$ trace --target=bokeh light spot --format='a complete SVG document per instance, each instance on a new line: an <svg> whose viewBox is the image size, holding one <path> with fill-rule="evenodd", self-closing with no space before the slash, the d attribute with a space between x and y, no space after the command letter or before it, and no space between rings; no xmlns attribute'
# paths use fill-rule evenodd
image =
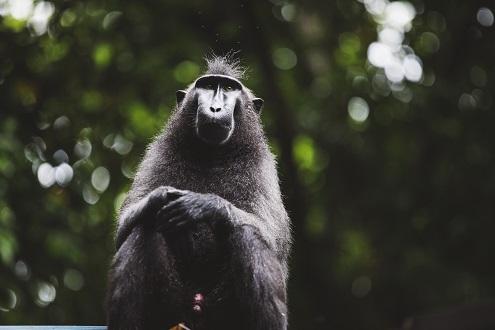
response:
<svg viewBox="0 0 495 330"><path fill-rule="evenodd" d="M463 93L460 97L458 102L458 106L460 110L472 110L476 108L476 100L473 95L467 93Z"/></svg>
<svg viewBox="0 0 495 330"><path fill-rule="evenodd" d="M273 61L276 67L282 70L289 70L295 67L297 63L297 56L294 51L288 48L277 48L273 53Z"/></svg>
<svg viewBox="0 0 495 330"><path fill-rule="evenodd" d="M27 280L29 279L31 274L30 270L28 266L24 261L20 260L19 260L15 263L14 270L16 276L23 280Z"/></svg>
<svg viewBox="0 0 495 330"><path fill-rule="evenodd" d="M71 181L74 173L72 167L66 163L63 163L56 167L55 172L55 179L58 185L64 187L68 185Z"/></svg>
<svg viewBox="0 0 495 330"><path fill-rule="evenodd" d="M489 9L485 7L483 7L478 10L476 17L480 25L487 27L493 26L494 22L494 16L493 12Z"/></svg>
<svg viewBox="0 0 495 330"><path fill-rule="evenodd" d="M411 3L403 1L395 1L388 4L385 9L385 19L389 25L400 30L408 31L410 28L410 24L414 18L416 14L415 8Z"/></svg>
<svg viewBox="0 0 495 330"><path fill-rule="evenodd" d="M291 4L286 4L282 6L281 10L281 14L284 20L290 22L294 20L296 13L296 9L295 5Z"/></svg>
<svg viewBox="0 0 495 330"><path fill-rule="evenodd" d="M85 202L91 205L93 205L97 203L99 199L99 195L98 194L91 185L87 184L85 184L82 191L82 195Z"/></svg>
<svg viewBox="0 0 495 330"><path fill-rule="evenodd" d="M382 43L391 46L397 46L403 43L404 35L401 31L389 27L385 27L380 30L378 34L379 40Z"/></svg>
<svg viewBox="0 0 495 330"><path fill-rule="evenodd" d="M60 21L60 25L63 27L68 27L72 26L75 22L77 18L76 14L73 10L69 9L66 9L61 16Z"/></svg>
<svg viewBox="0 0 495 330"><path fill-rule="evenodd" d="M348 105L348 113L352 120L359 123L365 122L369 115L369 107L366 101L363 99L359 97L352 97L349 102Z"/></svg>
<svg viewBox="0 0 495 330"><path fill-rule="evenodd" d="M59 149L53 154L53 158L57 164L66 163L68 163L69 159L68 155L67 154L63 149Z"/></svg>
<svg viewBox="0 0 495 330"><path fill-rule="evenodd" d="M76 291L77 291L81 290L84 285L84 278L82 274L78 270L72 269L67 269L64 274L63 279L64 285L71 290Z"/></svg>
<svg viewBox="0 0 495 330"><path fill-rule="evenodd" d="M105 191L108 187L110 182L110 174L108 170L104 167L97 167L93 172L91 176L91 182L93 186L97 191L101 192Z"/></svg>
<svg viewBox="0 0 495 330"><path fill-rule="evenodd" d="M420 51L427 54L430 53L434 53L438 51L440 47L440 41L438 37L434 33L430 32L425 32L419 37L417 45Z"/></svg>
<svg viewBox="0 0 495 330"><path fill-rule="evenodd" d="M55 11L55 7L52 3L44 1L36 3L33 13L29 21L30 26L32 27L36 35L40 36L46 32L49 21L51 17Z"/></svg>
<svg viewBox="0 0 495 330"><path fill-rule="evenodd" d="M119 134L117 134L113 140L113 142L111 146L111 149L115 150L118 154L122 155L126 155L127 154L132 150L133 144L132 142L126 139L126 138Z"/></svg>
<svg viewBox="0 0 495 330"><path fill-rule="evenodd" d="M38 180L40 183L42 187L47 188L52 186L55 182L55 171L53 167L48 163L43 163L38 167L37 174Z"/></svg>
<svg viewBox="0 0 495 330"><path fill-rule="evenodd" d="M392 52L391 48L387 45L382 43L377 42L373 42L368 48L368 59L374 66L382 68L386 66L391 60L392 56Z"/></svg>
<svg viewBox="0 0 495 330"><path fill-rule="evenodd" d="M300 135L295 138L293 148L293 154L296 161L299 166L304 169L310 169L314 167L316 154L314 142L309 136L304 135Z"/></svg>
<svg viewBox="0 0 495 330"><path fill-rule="evenodd" d="M364 3L367 11L371 14L374 15L383 15L384 12L387 6L387 2L384 0L359 0L359 1Z"/></svg>
<svg viewBox="0 0 495 330"><path fill-rule="evenodd" d="M53 124L53 128L58 130L61 129L66 128L71 125L69 124L71 123L69 118L66 116L60 116L55 120Z"/></svg>
<svg viewBox="0 0 495 330"><path fill-rule="evenodd" d="M116 11L112 11L105 15L105 16L102 23L102 27L107 30L108 29L112 27L119 18L120 17L122 16L122 12Z"/></svg>
<svg viewBox="0 0 495 330"><path fill-rule="evenodd" d="M107 66L110 62L112 58L113 51L111 45L107 43L103 43L96 46L93 52L93 59L96 66L101 68Z"/></svg>
<svg viewBox="0 0 495 330"><path fill-rule="evenodd" d="M33 10L33 1L31 0L9 0L7 6L11 7L10 8L10 15L14 18L18 20L24 20L28 19L31 15Z"/></svg>
<svg viewBox="0 0 495 330"><path fill-rule="evenodd" d="M13 290L6 288L7 289L1 288L0 289L0 311L5 312L7 312L13 309L17 306L18 299L16 294Z"/></svg>
<svg viewBox="0 0 495 330"><path fill-rule="evenodd" d="M44 282L40 282L38 286L38 293L37 291L39 305L44 306L46 306L54 301L56 297L56 289L52 284Z"/></svg>
<svg viewBox="0 0 495 330"><path fill-rule="evenodd" d="M403 65L405 71L405 75L408 80L411 81L416 82L420 81L423 75L422 65L420 60L417 56L413 55L409 55L404 58Z"/></svg>
<svg viewBox="0 0 495 330"><path fill-rule="evenodd" d="M405 77L405 68L404 68L402 63L397 58L393 58L385 67L385 74L388 79L389 80L394 83L398 83L403 81Z"/></svg>
<svg viewBox="0 0 495 330"><path fill-rule="evenodd" d="M82 139L77 142L74 147L74 152L78 158L86 158L90 156L92 151L92 146L91 142L87 139Z"/></svg>
<svg viewBox="0 0 495 330"><path fill-rule="evenodd" d="M200 71L200 67L194 62L190 61L184 61L180 63L179 63L174 70L174 77L177 81L185 84L191 82L196 78Z"/></svg>

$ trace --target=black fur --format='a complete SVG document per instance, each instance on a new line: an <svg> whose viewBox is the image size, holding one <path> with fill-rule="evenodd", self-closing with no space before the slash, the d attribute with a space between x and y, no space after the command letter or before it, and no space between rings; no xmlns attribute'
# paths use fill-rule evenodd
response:
<svg viewBox="0 0 495 330"><path fill-rule="evenodd" d="M274 158L268 147L258 115L253 106L254 95L244 86L234 113L235 129L227 143L213 146L199 140L194 130L197 102L192 84L182 101L174 111L165 129L150 145L135 177L134 182L120 213L116 240L117 250L110 272L107 305L109 330L120 329L166 329L180 322L192 329L287 329L286 285L288 274L287 262L291 241L288 216L282 202ZM229 75L237 79L242 77L242 69L229 58L216 57L209 60L207 74ZM200 313L193 312L192 301L197 291L204 296Z"/></svg>

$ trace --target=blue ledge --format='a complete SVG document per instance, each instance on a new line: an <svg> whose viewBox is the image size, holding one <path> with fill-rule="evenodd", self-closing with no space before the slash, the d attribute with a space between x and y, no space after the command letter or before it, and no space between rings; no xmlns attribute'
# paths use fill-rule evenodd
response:
<svg viewBox="0 0 495 330"><path fill-rule="evenodd" d="M0 330L106 330L106 326L0 326Z"/></svg>

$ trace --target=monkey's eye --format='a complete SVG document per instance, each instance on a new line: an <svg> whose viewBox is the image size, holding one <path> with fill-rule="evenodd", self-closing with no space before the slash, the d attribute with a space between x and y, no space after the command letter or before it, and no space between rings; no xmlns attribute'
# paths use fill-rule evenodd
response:
<svg viewBox="0 0 495 330"><path fill-rule="evenodd" d="M213 89L214 88L213 84L209 83L204 86L208 89Z"/></svg>
<svg viewBox="0 0 495 330"><path fill-rule="evenodd" d="M227 86L224 87L224 89L228 91L232 91L233 90L232 86L227 85Z"/></svg>

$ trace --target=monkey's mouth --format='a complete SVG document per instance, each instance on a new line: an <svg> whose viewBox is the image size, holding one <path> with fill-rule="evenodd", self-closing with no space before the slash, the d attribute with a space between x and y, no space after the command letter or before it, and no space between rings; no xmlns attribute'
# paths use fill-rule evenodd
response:
<svg viewBox="0 0 495 330"><path fill-rule="evenodd" d="M218 145L223 144L227 142L231 135L232 130L232 126L216 122L209 122L205 123L198 123L196 126L196 132L198 137L205 142L209 144Z"/></svg>

